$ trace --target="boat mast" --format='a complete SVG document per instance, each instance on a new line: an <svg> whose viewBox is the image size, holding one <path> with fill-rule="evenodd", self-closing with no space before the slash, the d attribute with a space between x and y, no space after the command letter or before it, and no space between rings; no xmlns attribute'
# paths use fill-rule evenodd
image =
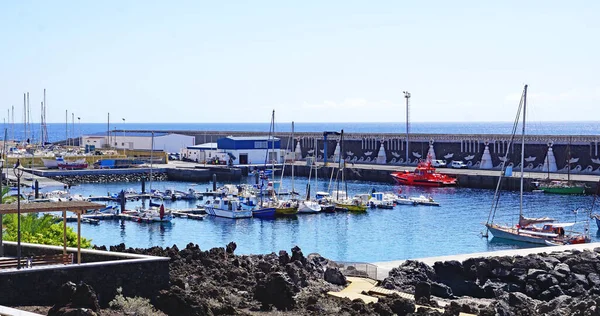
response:
<svg viewBox="0 0 600 316"><path fill-rule="evenodd" d="M521 159L520 182L520 211L519 216L520 214L519 220L522 215L523 211L523 193L524 175L523 168L525 149L525 143L526 111L526 107L527 91L528 85L525 85L524 89L523 100L523 116L522 131L521 154Z"/></svg>
<svg viewBox="0 0 600 316"><path fill-rule="evenodd" d="M292 199L294 199L294 194L295 190L294 185L294 181L295 157L295 153L294 148L295 150L294 137L294 123L292 120L292 129L291 133L292 147L292 152L294 153L292 157L291 175L292 179L291 178L292 189L291 196L292 194Z"/></svg>
<svg viewBox="0 0 600 316"><path fill-rule="evenodd" d="M152 192L153 174L153 157L154 139L154 131L152 131L151 134L151 146L150 165L150 192Z"/></svg>

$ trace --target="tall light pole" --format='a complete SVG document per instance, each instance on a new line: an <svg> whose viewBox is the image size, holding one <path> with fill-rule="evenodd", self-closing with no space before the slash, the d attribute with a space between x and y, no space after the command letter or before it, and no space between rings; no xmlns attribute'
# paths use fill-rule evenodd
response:
<svg viewBox="0 0 600 316"><path fill-rule="evenodd" d="M82 147L83 142L82 142L81 125L81 121L80 123L81 117L77 117L78 121L79 135L79 147Z"/></svg>
<svg viewBox="0 0 600 316"><path fill-rule="evenodd" d="M20 159L18 159L13 169L14 174L17 178L17 188L18 192L17 197L17 260L18 258L17 265L17 269L21 269L21 229L20 231L21 215L20 211L21 201L20 203L21 198L20 191L21 191L20 180L23 175L24 170L20 163Z"/></svg>
<svg viewBox="0 0 600 316"><path fill-rule="evenodd" d="M408 91L403 91L404 95L406 99L406 162L408 165L409 161L409 100L411 96L411 95Z"/></svg>
<svg viewBox="0 0 600 316"><path fill-rule="evenodd" d="M123 142L122 140L123 148L123 153L126 157L126 151L125 144L124 139L125 141L125 118L122 118L123 124Z"/></svg>

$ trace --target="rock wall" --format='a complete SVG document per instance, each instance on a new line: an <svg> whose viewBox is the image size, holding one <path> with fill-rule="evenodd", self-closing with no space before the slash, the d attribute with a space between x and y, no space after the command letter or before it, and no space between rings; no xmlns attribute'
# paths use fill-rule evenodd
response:
<svg viewBox="0 0 600 316"><path fill-rule="evenodd" d="M69 281L77 284L82 281L90 285L96 290L100 304L104 306L117 295L117 288L121 287L125 296L139 296L151 298L157 296L160 290L169 288L169 261L162 258L155 260L131 260L123 261L123 256L112 256L108 252L105 258L98 254L82 254L82 263L96 262L90 264L44 267L5 271L0 274L0 305L7 305L11 306L28 305L49 306L57 302L60 288L63 284ZM22 256L38 255L59 252L41 248L22 246ZM16 245L12 243L5 243L5 253L9 256L16 256ZM121 259L116 261L106 262L115 259Z"/></svg>

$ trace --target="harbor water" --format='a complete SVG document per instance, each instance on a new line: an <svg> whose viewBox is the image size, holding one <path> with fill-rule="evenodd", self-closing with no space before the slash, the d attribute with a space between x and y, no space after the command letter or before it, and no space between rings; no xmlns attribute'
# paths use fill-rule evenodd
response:
<svg viewBox="0 0 600 316"><path fill-rule="evenodd" d="M317 253L335 260L372 262L490 251L514 248L534 247L535 245L518 243L482 237L483 223L487 220L494 192L490 190L458 188L421 188L355 181L346 183L350 195L377 191L401 193L410 197L423 195L432 197L440 203L441 207L400 205L392 209L369 209L366 214L359 214L340 212L332 214L300 214L296 216L265 220L255 218L234 220L207 216L203 221L176 217L171 223L141 223L117 220L105 220L96 225L82 224L82 236L92 239L92 244L109 246L124 243L129 247L173 246L184 247L189 243L195 243L205 250L214 247L222 247L232 241L237 243L237 254L263 254L291 248L298 244L306 254ZM524 194L524 212L526 216L549 216L562 221L585 221L587 212L574 210L580 207L591 208L593 196L571 196L549 195L529 192ZM87 196L114 193L131 188L140 191L140 183L106 183L102 184L82 184L71 188L71 193ZM516 223L519 211L519 192L503 192L495 219L496 223ZM165 182L146 184L146 189L174 189L184 191L191 187L200 192L212 189L212 183ZM184 201L164 202L165 207L175 209L195 208L196 204L206 203L206 196L203 201L188 202ZM295 178L294 185L297 192L304 194L308 178ZM600 241L595 223L591 222L592 241ZM318 184L318 191L327 191L329 183L321 180ZM133 209L143 203L139 201L127 202L127 209ZM291 179L287 177L283 179L283 186L291 190ZM317 191L313 179L311 193ZM249 177L243 181L254 182L254 177ZM580 231L584 229L583 223L576 226ZM344 184L340 184L340 189L345 189Z"/></svg>

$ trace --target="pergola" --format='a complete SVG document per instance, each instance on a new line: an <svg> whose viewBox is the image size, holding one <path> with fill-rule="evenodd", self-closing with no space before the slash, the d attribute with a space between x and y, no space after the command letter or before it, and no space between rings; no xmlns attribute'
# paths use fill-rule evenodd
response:
<svg viewBox="0 0 600 316"><path fill-rule="evenodd" d="M74 212L77 216L77 263L81 264L81 249L80 245L81 237L81 215L89 210L96 210L104 208L106 205L82 201L66 201L64 202L44 202L22 203L19 208L16 203L10 204L0 204L0 214L35 213L62 212L63 222L63 254L66 255L67 253L66 227L67 219L66 212ZM2 225L0 222L0 233ZM0 247L2 246L1 239L0 240Z"/></svg>

